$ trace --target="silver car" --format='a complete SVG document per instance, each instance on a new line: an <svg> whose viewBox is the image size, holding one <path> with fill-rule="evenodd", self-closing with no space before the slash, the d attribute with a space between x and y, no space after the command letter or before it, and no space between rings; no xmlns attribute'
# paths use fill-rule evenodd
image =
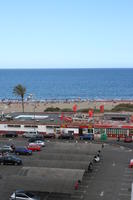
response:
<svg viewBox="0 0 133 200"><path fill-rule="evenodd" d="M36 137L38 134L39 133L35 131L31 131L29 132L25 132L22 136L26 138Z"/></svg>
<svg viewBox="0 0 133 200"><path fill-rule="evenodd" d="M3 152L13 152L13 150L10 145L5 145L1 147L0 146L0 151Z"/></svg>
<svg viewBox="0 0 133 200"><path fill-rule="evenodd" d="M9 200L40 200L40 197L39 197L32 193L27 191L21 190L17 190L11 195Z"/></svg>
<svg viewBox="0 0 133 200"><path fill-rule="evenodd" d="M46 146L45 145L45 142L40 140L36 140L36 141L29 143L29 145L38 145L42 147Z"/></svg>

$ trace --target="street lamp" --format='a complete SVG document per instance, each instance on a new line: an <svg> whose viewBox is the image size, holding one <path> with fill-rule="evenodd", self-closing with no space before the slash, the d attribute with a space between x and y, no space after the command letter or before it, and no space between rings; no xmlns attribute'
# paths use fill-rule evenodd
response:
<svg viewBox="0 0 133 200"><path fill-rule="evenodd" d="M30 95L31 99L33 102L33 110L34 116L33 121L34 119L34 132L35 130L35 112L36 106L35 95L31 94ZM34 99L33 101L33 97L34 95Z"/></svg>

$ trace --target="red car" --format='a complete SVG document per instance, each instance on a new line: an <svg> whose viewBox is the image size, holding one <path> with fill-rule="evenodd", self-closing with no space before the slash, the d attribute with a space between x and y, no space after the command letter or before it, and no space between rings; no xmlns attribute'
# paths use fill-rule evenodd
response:
<svg viewBox="0 0 133 200"><path fill-rule="evenodd" d="M131 141L132 143L132 136L126 136L124 140L124 142L130 143Z"/></svg>
<svg viewBox="0 0 133 200"><path fill-rule="evenodd" d="M131 159L129 164L129 168L133 168L133 159Z"/></svg>
<svg viewBox="0 0 133 200"><path fill-rule="evenodd" d="M29 150L36 151L41 151L41 146L37 145L28 145L27 149Z"/></svg>

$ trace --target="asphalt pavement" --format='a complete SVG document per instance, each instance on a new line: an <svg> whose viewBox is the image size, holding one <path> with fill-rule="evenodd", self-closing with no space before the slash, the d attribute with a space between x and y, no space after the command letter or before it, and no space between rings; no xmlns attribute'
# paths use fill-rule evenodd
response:
<svg viewBox="0 0 133 200"><path fill-rule="evenodd" d="M101 155L101 162L94 164L94 169L92 173L87 173L85 174L82 182L79 186L78 190L75 190L72 195L52 194L45 193L41 194L41 200L61 200L59 199L66 200L77 200L81 199L86 200L100 200L98 199L107 200L131 200L131 185L133 178L133 170L128 167L130 159L133 158L133 144L125 143L121 141L120 142L114 141L107 141L105 145ZM4 178L17 173L20 170L21 166L6 166L0 165L0 200L8 200L11 193L10 188L6 188L6 183L4 182ZM19 139L15 140L16 144L26 145L26 139ZM37 157L39 152L35 152L32 157L26 157L29 161ZM49 144L52 149L52 144L54 141L50 142L50 141L46 143L46 149ZM7 140L3 139L0 143L7 143ZM15 179L13 183L15 183Z"/></svg>

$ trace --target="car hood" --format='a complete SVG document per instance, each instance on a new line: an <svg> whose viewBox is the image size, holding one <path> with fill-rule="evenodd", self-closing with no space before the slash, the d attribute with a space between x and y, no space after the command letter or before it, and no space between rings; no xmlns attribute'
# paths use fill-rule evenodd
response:
<svg viewBox="0 0 133 200"><path fill-rule="evenodd" d="M40 197L37 197L37 196L32 199L34 200L40 200Z"/></svg>
<svg viewBox="0 0 133 200"><path fill-rule="evenodd" d="M40 200L40 197L36 196L35 195L34 197L30 199L34 200ZM11 196L11 198L15 198L15 194L14 192Z"/></svg>
<svg viewBox="0 0 133 200"><path fill-rule="evenodd" d="M21 158L14 158L18 161L22 161Z"/></svg>

